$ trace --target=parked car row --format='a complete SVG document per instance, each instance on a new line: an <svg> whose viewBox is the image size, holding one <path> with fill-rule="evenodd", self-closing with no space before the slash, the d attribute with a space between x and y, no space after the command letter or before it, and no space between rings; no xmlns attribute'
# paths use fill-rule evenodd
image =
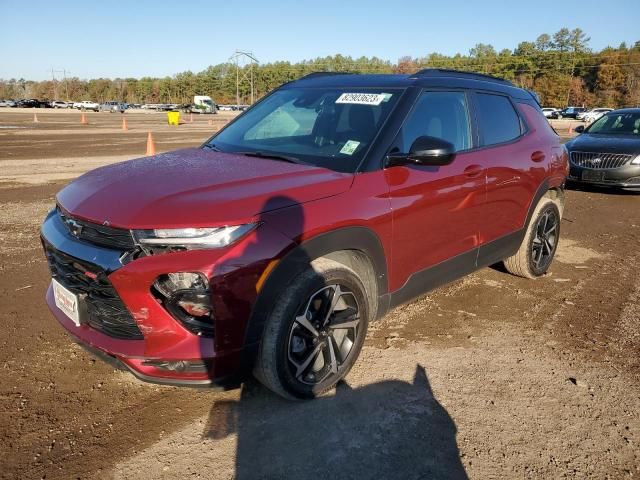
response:
<svg viewBox="0 0 640 480"><path fill-rule="evenodd" d="M211 101L208 103L194 103L174 104L143 104L137 107L145 110L166 111L180 111L186 113L215 113L221 108Z"/></svg>
<svg viewBox="0 0 640 480"><path fill-rule="evenodd" d="M102 111L122 113L129 108L137 108L161 111L179 110L184 112L199 113L214 113L218 110L238 110L243 111L247 109L248 105L239 105L241 106L229 105L222 109L209 96L195 96L194 103L182 104L131 104L115 101L108 101L103 103L99 103L87 100L78 102L55 100L51 101L47 100L30 99L12 100L0 100L0 107L43 108L66 109L91 110L97 112Z"/></svg>
<svg viewBox="0 0 640 480"><path fill-rule="evenodd" d="M108 101L103 103L99 103L87 100L78 102L55 100L22 99L20 100L0 100L0 107L40 108L68 109L72 108L80 110L92 110L96 112L100 111L117 112L124 112L131 105L116 101Z"/></svg>
<svg viewBox="0 0 640 480"><path fill-rule="evenodd" d="M612 111L614 109L601 107L589 109L582 107L568 107L562 110L550 107L546 107L542 109L544 116L551 119L558 119L567 118L581 120L590 123L598 119L607 113Z"/></svg>
<svg viewBox="0 0 640 480"><path fill-rule="evenodd" d="M221 111L243 111L249 108L249 105L219 105L218 108Z"/></svg>
<svg viewBox="0 0 640 480"><path fill-rule="evenodd" d="M22 99L18 100L0 100L0 107L23 108L51 108L50 102L45 100L31 99Z"/></svg>
<svg viewBox="0 0 640 480"><path fill-rule="evenodd" d="M589 123L593 122L597 120L607 113L608 113L614 110L610 108L594 108L588 111L577 115L576 119Z"/></svg>
<svg viewBox="0 0 640 480"><path fill-rule="evenodd" d="M578 115L587 111L586 107L575 107L571 106L564 109L559 109L547 107L543 108L543 114L548 118L555 119L570 118L575 119Z"/></svg>

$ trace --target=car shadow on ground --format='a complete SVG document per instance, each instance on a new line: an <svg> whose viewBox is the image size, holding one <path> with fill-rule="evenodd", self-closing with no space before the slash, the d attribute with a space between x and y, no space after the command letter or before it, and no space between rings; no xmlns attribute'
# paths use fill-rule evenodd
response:
<svg viewBox="0 0 640 480"><path fill-rule="evenodd" d="M345 383L340 384L333 395L323 396L310 401L289 401L276 396L253 380L243 385L240 401L215 401L203 434L205 438L220 439L237 434L236 479L270 478L352 478L463 479L468 478L462 465L456 441L456 425L444 407L434 397L424 367L417 365L413 383L393 380L380 382L358 388L351 388Z"/></svg>

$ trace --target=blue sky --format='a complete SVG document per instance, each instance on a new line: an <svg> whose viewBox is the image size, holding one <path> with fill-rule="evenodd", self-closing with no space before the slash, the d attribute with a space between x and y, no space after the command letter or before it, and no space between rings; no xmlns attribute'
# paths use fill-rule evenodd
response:
<svg viewBox="0 0 640 480"><path fill-rule="evenodd" d="M66 69L80 78L172 75L185 70L200 71L210 65L225 62L235 49L251 50L261 62L280 60L296 61L339 53L354 56L375 56L395 61L402 55L423 56L431 52L466 54L477 43L491 43L496 49L513 48L522 40L533 40L541 33L552 33L565 26L569 28L581 27L591 38L590 47L595 49L640 41L640 0L580 0L517 2L486 0L479 2L411 0L375 1L324 0L242 1L137 0L80 1L0 0L0 78L22 77L37 80L51 78L51 67L57 70Z"/></svg>

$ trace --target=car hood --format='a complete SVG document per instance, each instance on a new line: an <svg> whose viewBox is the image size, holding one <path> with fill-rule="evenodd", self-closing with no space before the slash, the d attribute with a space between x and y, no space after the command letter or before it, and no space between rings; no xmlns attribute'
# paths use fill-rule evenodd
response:
<svg viewBox="0 0 640 480"><path fill-rule="evenodd" d="M354 176L318 167L199 149L185 149L98 168L78 178L58 193L57 200L60 206L73 216L101 224L105 222L114 227L141 229L195 227L230 225L249 221L264 212L340 194L350 187Z"/></svg>
<svg viewBox="0 0 640 480"><path fill-rule="evenodd" d="M602 153L637 154L640 153L640 136L634 135L608 135L590 134L586 133L578 136L566 144L567 148L571 151L580 151Z"/></svg>

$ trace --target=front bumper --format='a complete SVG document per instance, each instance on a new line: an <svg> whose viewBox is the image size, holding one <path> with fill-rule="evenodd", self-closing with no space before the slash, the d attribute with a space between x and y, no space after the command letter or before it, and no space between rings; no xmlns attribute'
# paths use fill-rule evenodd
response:
<svg viewBox="0 0 640 480"><path fill-rule="evenodd" d="M175 385L206 386L235 384L246 375L250 367L247 362L246 352L255 350L256 345L245 345L245 333L257 295L256 285L269 262L284 250L289 241L279 234L263 226L259 228L262 248L259 253L246 247L258 233L254 231L237 244L224 249L187 251L139 258L123 265L121 260L126 252L101 247L74 237L60 219L56 211L52 211L43 223L41 234L45 250L53 250L75 260L81 272L86 268L106 277L140 332L139 338L117 338L112 331L96 329L95 322L82 322L78 327L55 303L52 286L48 289L46 300L50 310L62 326L79 342L121 364L142 380ZM200 336L191 332L170 314L152 293L151 288L158 276L173 272L199 272L209 280L212 297L215 333L213 337ZM56 279L73 292L74 285L65 284L65 278Z"/></svg>
<svg viewBox="0 0 640 480"><path fill-rule="evenodd" d="M609 169L591 169L570 164L570 172L567 180L574 182L600 186L615 187L633 190L640 190L640 165L626 165L622 167Z"/></svg>

